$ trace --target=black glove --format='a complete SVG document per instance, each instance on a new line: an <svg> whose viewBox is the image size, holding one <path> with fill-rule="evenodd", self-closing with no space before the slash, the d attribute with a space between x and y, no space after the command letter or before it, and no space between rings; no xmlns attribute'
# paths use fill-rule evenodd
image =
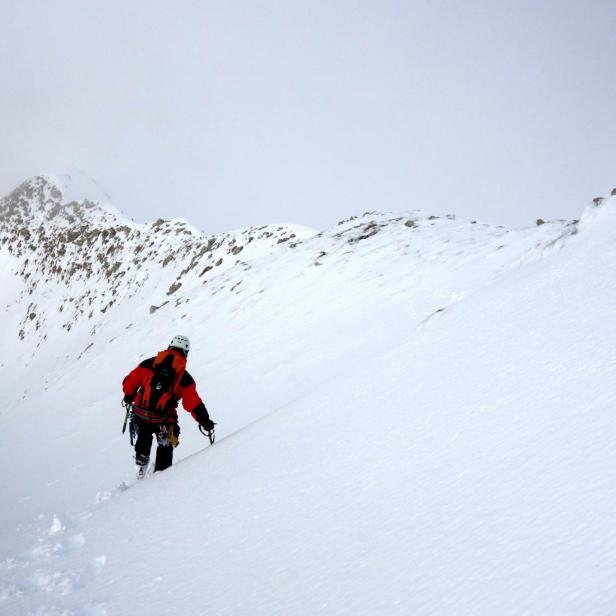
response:
<svg viewBox="0 0 616 616"><path fill-rule="evenodd" d="M126 394L123 399L123 404L126 406L132 405L134 396Z"/></svg>
<svg viewBox="0 0 616 616"><path fill-rule="evenodd" d="M208 416L208 418L199 422L201 427L207 432L209 432L214 429L215 423Z"/></svg>
<svg viewBox="0 0 616 616"><path fill-rule="evenodd" d="M207 410L204 404L201 403L194 409L193 414L195 418L199 424L204 430L208 432L213 429L215 424L210 418Z"/></svg>

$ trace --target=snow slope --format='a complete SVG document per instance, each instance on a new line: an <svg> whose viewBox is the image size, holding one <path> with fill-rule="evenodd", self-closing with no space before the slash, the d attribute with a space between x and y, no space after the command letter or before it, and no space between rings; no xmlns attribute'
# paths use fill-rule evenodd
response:
<svg viewBox="0 0 616 616"><path fill-rule="evenodd" d="M282 225L207 238L178 220L135 226L109 207L78 201L67 207L62 181L50 177L31 180L0 204L0 269L5 350L0 375L0 392L7 403L0 414L6 472L1 478L0 613L15 614L524 614L612 614L616 599L614 449L615 352L613 343L614 269L616 265L616 199L588 209L579 222L554 222L517 232L415 211L405 214L367 213L323 233ZM190 335L193 347L188 365L217 424L218 443L208 448L187 413L180 416L182 432L174 468L136 484L127 439L121 436L120 380L138 361L163 347L175 332Z"/></svg>

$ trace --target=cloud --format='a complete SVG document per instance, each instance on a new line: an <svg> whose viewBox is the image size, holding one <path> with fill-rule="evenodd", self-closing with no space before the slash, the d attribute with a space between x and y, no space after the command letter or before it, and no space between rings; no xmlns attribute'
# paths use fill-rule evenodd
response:
<svg viewBox="0 0 616 616"><path fill-rule="evenodd" d="M368 209L453 208L459 215L521 225L539 216L573 216L594 193L611 188L613 170L616 44L608 29L616 16L614 5L595 3L590 10L575 3L547 2L540 6L502 3L338 3L164 2L3 3L0 18L5 27L0 68L2 135L0 154L0 188L5 193L25 177L41 172L80 168L103 182L119 207L137 219L181 215L208 231L286 220L324 228L343 216Z"/></svg>

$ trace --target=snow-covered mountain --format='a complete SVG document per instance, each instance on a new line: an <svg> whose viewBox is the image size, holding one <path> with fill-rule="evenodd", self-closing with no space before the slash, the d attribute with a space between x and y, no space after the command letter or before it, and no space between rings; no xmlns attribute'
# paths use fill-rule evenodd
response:
<svg viewBox="0 0 616 616"><path fill-rule="evenodd" d="M137 225L112 208L104 192L70 176L29 179L0 202L0 305L5 352L0 360L0 425L5 436L0 577L0 612L10 614L138 614L610 614L616 598L613 520L616 498L612 480L616 354L613 343L614 267L616 263L616 198L589 206L578 221L554 221L517 231L418 211L396 214L368 211L323 233L291 225L270 225L208 237L179 219ZM120 381L137 362L164 347L174 333L188 334L193 344L188 366L217 425L218 443L208 449L189 415L180 416L182 432L174 468L135 485L129 445L121 433Z"/></svg>

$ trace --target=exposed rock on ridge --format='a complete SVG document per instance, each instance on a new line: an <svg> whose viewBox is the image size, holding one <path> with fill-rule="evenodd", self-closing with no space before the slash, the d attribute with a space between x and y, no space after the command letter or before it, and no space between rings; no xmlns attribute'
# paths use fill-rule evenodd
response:
<svg viewBox="0 0 616 616"><path fill-rule="evenodd" d="M225 311L243 310L248 304L277 308L261 301L274 284L284 289L300 276L304 294L313 293L327 301L327 293L336 292L349 297L362 295L369 302L383 285L402 300L415 292L413 280L418 274L426 276L430 268L449 273L451 294L429 310L441 314L445 307L477 285L484 284L502 272L539 258L578 232L577 221L549 221L536 228L510 231L502 227L457 219L454 215L436 216L416 210L400 215L372 211L340 221L332 231L317 233L306 228L283 225L269 225L206 237L183 220L159 220L143 225L129 221L111 206L90 200L69 200L61 180L41 175L23 183L0 202L0 255L21 284L9 313L21 315L17 329L19 337L40 346L51 331L87 326L92 335L109 317L109 309L135 298L116 325L130 328L132 319L161 318L160 324L189 316L192 310L176 308L206 293L208 306L224 306ZM489 262L488 273L475 281L461 283L454 272L472 261ZM224 291L236 298L230 303L215 296ZM298 305L305 301L305 294L294 299Z"/></svg>
<svg viewBox="0 0 616 616"><path fill-rule="evenodd" d="M153 272L162 272L162 278L167 280L169 296L178 290L189 273L197 270L205 280L209 271L232 267L241 251L243 259L259 256L286 244L289 240L309 233L284 226L265 226L207 238L181 220L160 220L141 226L125 219L112 208L88 200L66 202L61 185L53 177L39 176L25 182L0 201L0 246L21 262L19 272L25 286L22 296L35 300L37 287L42 283L58 285L65 289L61 303L55 306L40 306L38 301L28 301L19 337L24 338L28 332L41 330L45 324L47 311L54 310L65 314L64 328L69 331L81 318L92 319L98 314L103 314L121 298L144 289Z"/></svg>

